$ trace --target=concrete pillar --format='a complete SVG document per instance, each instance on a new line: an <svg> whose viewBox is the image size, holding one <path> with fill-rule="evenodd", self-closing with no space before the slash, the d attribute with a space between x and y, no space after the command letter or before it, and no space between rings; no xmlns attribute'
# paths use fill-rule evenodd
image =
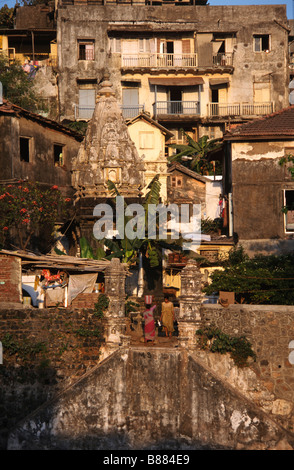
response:
<svg viewBox="0 0 294 470"><path fill-rule="evenodd" d="M119 259L115 258L111 260L109 265L105 270L105 293L109 300L109 305L107 311L105 312L104 319L105 346L103 354L103 359L119 347L128 343L128 338L125 334L126 328L125 305L126 294L125 293L125 289L126 269L121 263Z"/></svg>
<svg viewBox="0 0 294 470"><path fill-rule="evenodd" d="M184 347L195 347L196 343L196 330L200 327L201 319L201 278L202 276L195 260L189 260L181 273L181 295L179 298L180 304L180 308L178 321L179 339L180 344Z"/></svg>

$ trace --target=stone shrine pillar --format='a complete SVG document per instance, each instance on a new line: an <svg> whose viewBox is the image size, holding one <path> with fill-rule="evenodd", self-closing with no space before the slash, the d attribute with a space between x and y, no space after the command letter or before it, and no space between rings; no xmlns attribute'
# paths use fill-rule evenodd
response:
<svg viewBox="0 0 294 470"><path fill-rule="evenodd" d="M113 258L105 270L105 294L109 299L109 305L107 311L105 312L104 319L105 335L106 347L104 351L104 358L119 347L128 343L128 338L125 334L126 328L125 305L126 294L125 293L125 288L126 270L124 266L118 258Z"/></svg>
<svg viewBox="0 0 294 470"><path fill-rule="evenodd" d="M195 260L189 260L183 269L181 275L181 295L179 298L180 304L180 308L178 321L179 337L178 337L180 344L184 347L195 347L196 341L196 330L200 327L201 319L201 280L202 276Z"/></svg>

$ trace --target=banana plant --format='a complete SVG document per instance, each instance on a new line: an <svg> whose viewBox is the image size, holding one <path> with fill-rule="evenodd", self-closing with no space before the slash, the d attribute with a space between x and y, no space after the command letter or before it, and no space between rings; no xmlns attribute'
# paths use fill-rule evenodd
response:
<svg viewBox="0 0 294 470"><path fill-rule="evenodd" d="M157 206L160 202L160 192L161 184L159 180L159 175L156 175L149 184L147 188L147 192L142 203L144 209L145 225L145 237L130 239L125 235L125 228L127 224L133 217L124 215L124 237L120 239L115 237L112 239L104 238L101 242L95 254L89 242L83 237L80 240L81 256L86 258L103 259L119 258L123 263L132 264L139 264L139 258L142 256L149 261L150 267L155 267L159 266L162 258L162 248L175 249L181 252L182 240L163 240L158 238L158 214L154 215L156 227L156 238L152 239L148 238L148 222L149 214L149 207L151 203ZM121 196L114 182L108 181L107 184L112 197ZM125 214L128 206L124 200L124 210Z"/></svg>
<svg viewBox="0 0 294 470"><path fill-rule="evenodd" d="M113 254L113 256L120 257L121 261L129 264L138 262L139 252L149 259L150 265L152 267L158 266L160 262L160 253L156 246L155 240L149 240L145 229L145 238L138 238L130 239L125 236L122 239L104 240L105 245ZM145 228L147 227L148 221L148 212L149 204L159 204L160 200L160 189L161 185L159 181L159 175L156 175L149 184L147 188L147 192L144 198L142 205L144 209L145 219ZM109 181L107 183L109 191L113 197L120 196L120 194L116 186L113 182ZM126 225L131 218L130 216L124 216L124 230ZM124 208L126 213L127 204L124 200Z"/></svg>
<svg viewBox="0 0 294 470"><path fill-rule="evenodd" d="M180 152L168 158L170 163L177 161L182 163L183 161L191 169L196 172L200 174L208 174L213 171L213 167L212 163L207 160L207 155L210 151L215 150L221 147L221 139L211 139L210 141L207 135L201 137L197 142L193 139L182 129L181 130L187 140L187 144L173 144L169 145L170 148L174 148ZM187 163L184 157L188 157Z"/></svg>

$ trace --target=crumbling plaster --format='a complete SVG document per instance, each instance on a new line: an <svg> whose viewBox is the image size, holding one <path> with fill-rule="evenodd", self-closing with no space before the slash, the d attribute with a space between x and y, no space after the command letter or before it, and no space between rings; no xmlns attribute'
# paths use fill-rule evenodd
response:
<svg viewBox="0 0 294 470"><path fill-rule="evenodd" d="M96 79L98 86L105 70L109 69L118 100L120 97L120 84L121 76L118 62L114 55L109 53L108 30L114 30L123 26L127 29L134 30L139 26L142 30L159 32L168 30L176 32L196 31L196 51L200 57L207 54L200 49L206 50L204 37L211 35L211 31L236 34L234 49L234 68L229 91L229 102L254 102L253 81L270 81L271 101L275 101L279 107L287 106L288 99L285 93L288 78L287 59L288 55L287 42L287 19L285 6L274 6L266 7L260 6L189 6L181 7L173 6L117 5L113 6L107 5L65 5L58 10L57 35L60 79L59 86L61 109L61 117L72 117L73 113L72 105L78 102L78 94L77 79ZM79 38L95 40L95 61L77 61L77 42ZM271 52L253 53L253 33L264 34L271 34ZM206 104L208 97L202 94Z"/></svg>

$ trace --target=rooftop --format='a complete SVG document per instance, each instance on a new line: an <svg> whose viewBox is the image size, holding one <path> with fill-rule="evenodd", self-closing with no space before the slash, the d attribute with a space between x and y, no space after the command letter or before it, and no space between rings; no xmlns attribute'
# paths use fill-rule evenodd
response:
<svg viewBox="0 0 294 470"><path fill-rule="evenodd" d="M277 139L294 139L294 106L290 106L282 110L251 121L244 124L233 127L224 135L224 140L240 140L249 139L256 140L272 138Z"/></svg>
<svg viewBox="0 0 294 470"><path fill-rule="evenodd" d="M68 135L81 142L84 137L80 134L55 121L49 119L20 107L12 103L5 99L3 99L3 103L0 106L0 115L6 115L10 116L23 117L26 119L37 122L39 124L44 127L50 128L57 131Z"/></svg>

